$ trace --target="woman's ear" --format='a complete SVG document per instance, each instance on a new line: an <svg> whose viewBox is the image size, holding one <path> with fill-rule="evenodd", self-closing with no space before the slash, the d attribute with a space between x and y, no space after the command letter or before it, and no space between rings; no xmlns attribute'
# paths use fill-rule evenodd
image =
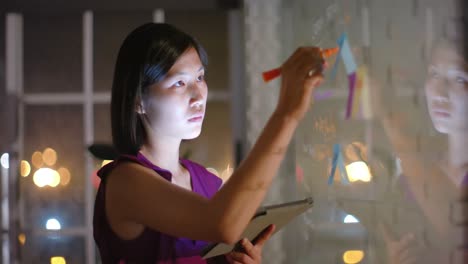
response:
<svg viewBox="0 0 468 264"><path fill-rule="evenodd" d="M135 105L135 111L139 114L145 114L144 105L143 107L143 102L141 100L137 100L136 104Z"/></svg>

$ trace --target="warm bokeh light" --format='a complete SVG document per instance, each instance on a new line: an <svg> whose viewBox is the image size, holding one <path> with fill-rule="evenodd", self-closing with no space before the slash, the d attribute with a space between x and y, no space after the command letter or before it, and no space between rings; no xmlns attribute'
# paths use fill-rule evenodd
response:
<svg viewBox="0 0 468 264"><path fill-rule="evenodd" d="M49 183L49 186L54 187L58 186L60 182L60 176L58 172L54 170L53 169L53 174Z"/></svg>
<svg viewBox="0 0 468 264"><path fill-rule="evenodd" d="M48 168L39 168L34 174L33 178L33 182L39 187L43 187L47 185L51 186L52 187L56 187L60 182L60 176L58 172L52 169Z"/></svg>
<svg viewBox="0 0 468 264"><path fill-rule="evenodd" d="M346 166L346 171L348 175L349 180L352 182L358 181L359 180L364 182L368 182L370 181L372 177L369 169L366 163L362 161L357 161L351 163Z"/></svg>
<svg viewBox="0 0 468 264"><path fill-rule="evenodd" d="M62 167L57 170L60 176L60 181L61 185L65 186L66 184L67 186L70 181L71 177L71 175L68 169L63 167Z"/></svg>
<svg viewBox="0 0 468 264"><path fill-rule="evenodd" d="M22 233L18 235L18 240L21 245L25 245L26 239L26 237L24 233Z"/></svg>
<svg viewBox="0 0 468 264"><path fill-rule="evenodd" d="M35 168L40 168L43 164L43 162L42 153L38 151L35 151L33 154L31 159L33 166L37 167Z"/></svg>
<svg viewBox="0 0 468 264"><path fill-rule="evenodd" d="M367 152L367 148L365 144L361 142L357 141L356 141L349 144L344 148L344 154L346 158L350 161L355 161L364 160L364 161L368 160Z"/></svg>
<svg viewBox="0 0 468 264"><path fill-rule="evenodd" d="M0 162L2 167L6 169L10 168L9 167L9 154L7 153L3 153L0 158Z"/></svg>
<svg viewBox="0 0 468 264"><path fill-rule="evenodd" d="M31 171L31 167L28 161L24 160L23 159L20 163L20 172L21 176L25 177L29 176L29 175Z"/></svg>
<svg viewBox="0 0 468 264"><path fill-rule="evenodd" d="M102 167L111 162L113 161L111 160L103 160L101 164L101 168Z"/></svg>
<svg viewBox="0 0 468 264"><path fill-rule="evenodd" d="M55 257L51 257L50 262L50 264L66 264L66 261L64 257L58 256L53 256Z"/></svg>
<svg viewBox="0 0 468 264"><path fill-rule="evenodd" d="M99 176L97 174L98 171L96 169L91 176L92 177L91 181L94 188L97 189L98 189L100 184L101 180Z"/></svg>
<svg viewBox="0 0 468 264"><path fill-rule="evenodd" d="M61 229L61 225L59 221L57 219L53 218L49 219L48 219L46 223L46 229L49 230L59 230Z"/></svg>
<svg viewBox="0 0 468 264"><path fill-rule="evenodd" d="M44 163L49 166L54 166L57 160L57 155L56 151L51 148L47 148L43 151L42 156L42 158Z"/></svg>
<svg viewBox="0 0 468 264"><path fill-rule="evenodd" d="M208 171L215 175L219 177L219 174L217 170L213 168L207 168Z"/></svg>
<svg viewBox="0 0 468 264"><path fill-rule="evenodd" d="M225 182L229 179L233 172L233 167L232 169L228 163L226 170L225 170L221 173L220 177L223 181L224 182Z"/></svg>
<svg viewBox="0 0 468 264"><path fill-rule="evenodd" d="M350 251L346 251L343 255L343 259L344 263L349 264L356 264L360 262L364 257L364 252L361 250L348 250Z"/></svg>

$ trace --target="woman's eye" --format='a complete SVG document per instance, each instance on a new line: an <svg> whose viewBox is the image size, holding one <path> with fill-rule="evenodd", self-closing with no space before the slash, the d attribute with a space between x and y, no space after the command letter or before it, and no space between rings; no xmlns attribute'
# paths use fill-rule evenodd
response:
<svg viewBox="0 0 468 264"><path fill-rule="evenodd" d="M461 76L457 76L455 79L456 83L463 84L465 84L466 81L465 78L464 78Z"/></svg>
<svg viewBox="0 0 468 264"><path fill-rule="evenodd" d="M185 85L186 84L182 81L179 81L175 83L174 86L179 87L181 87Z"/></svg>
<svg viewBox="0 0 468 264"><path fill-rule="evenodd" d="M200 75L197 79L197 81L203 81L204 79L204 75Z"/></svg>
<svg viewBox="0 0 468 264"><path fill-rule="evenodd" d="M429 76L433 78L439 78L440 75L433 69L430 69L429 72Z"/></svg>

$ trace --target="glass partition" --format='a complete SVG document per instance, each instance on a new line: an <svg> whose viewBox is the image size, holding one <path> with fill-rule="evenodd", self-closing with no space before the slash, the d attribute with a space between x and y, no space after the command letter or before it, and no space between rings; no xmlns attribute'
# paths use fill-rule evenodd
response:
<svg viewBox="0 0 468 264"><path fill-rule="evenodd" d="M282 20L281 27L284 58L299 46L340 47L339 53L327 59L328 67L325 71L325 82L315 93L315 102L296 134L294 152L296 191L288 194L289 198L312 196L315 201L315 207L288 229L293 235L286 236L287 245L294 245L294 251L287 254L289 263L406 263L463 263L463 253L457 249L464 243L463 228L460 224L462 189L468 178L468 80L467 61L463 53L463 24L457 1L363 1L306 1L282 1Z"/></svg>

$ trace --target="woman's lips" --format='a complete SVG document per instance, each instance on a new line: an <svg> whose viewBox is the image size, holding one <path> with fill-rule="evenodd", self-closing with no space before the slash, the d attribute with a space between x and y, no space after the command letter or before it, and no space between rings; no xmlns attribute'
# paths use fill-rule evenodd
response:
<svg viewBox="0 0 468 264"><path fill-rule="evenodd" d="M203 115L197 115L199 116L195 116L189 119L188 121L191 122L199 122L203 120Z"/></svg>
<svg viewBox="0 0 468 264"><path fill-rule="evenodd" d="M448 111L435 109L434 111L433 109L433 114L438 117L441 117L446 118L450 117L450 113Z"/></svg>

